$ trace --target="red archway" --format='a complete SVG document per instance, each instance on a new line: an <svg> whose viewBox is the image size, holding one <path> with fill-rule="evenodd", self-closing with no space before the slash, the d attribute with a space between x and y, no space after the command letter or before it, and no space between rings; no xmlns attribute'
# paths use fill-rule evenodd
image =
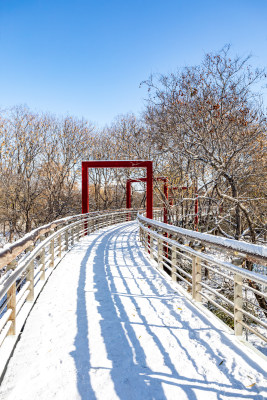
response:
<svg viewBox="0 0 267 400"><path fill-rule="evenodd" d="M147 182L147 178L137 178L135 179L128 179L126 183L126 206L127 208L131 208L131 185L132 183L143 182ZM164 195L167 201L168 199L168 178L166 177L155 177L154 179L158 181L163 181L164 183ZM167 223L167 209L165 204L164 207L164 222Z"/></svg>
<svg viewBox="0 0 267 400"><path fill-rule="evenodd" d="M130 160L115 160L103 161L96 160L92 161L82 161L82 213L89 213L89 184L88 169L91 168L146 168L147 173L146 182L147 182L146 195L147 200L146 205L146 217L152 219L153 217L153 161L149 161L137 160L136 161Z"/></svg>

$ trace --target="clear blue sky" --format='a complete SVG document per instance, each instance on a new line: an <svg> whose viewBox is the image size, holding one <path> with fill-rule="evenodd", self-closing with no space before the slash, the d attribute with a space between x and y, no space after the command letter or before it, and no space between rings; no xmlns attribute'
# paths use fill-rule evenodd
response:
<svg viewBox="0 0 267 400"><path fill-rule="evenodd" d="M131 112L137 113L143 109L146 92L144 88L139 88L140 82L148 78L151 73L163 73L174 72L178 67L199 64L205 52L216 51L222 48L224 44L231 43L233 53L243 55L250 53L254 55L253 64L263 67L267 65L267 0L183 0L0 0L0 107L7 107L19 104L26 104L35 111L48 111L58 115L68 114L88 119L101 126L112 121L116 115Z"/></svg>

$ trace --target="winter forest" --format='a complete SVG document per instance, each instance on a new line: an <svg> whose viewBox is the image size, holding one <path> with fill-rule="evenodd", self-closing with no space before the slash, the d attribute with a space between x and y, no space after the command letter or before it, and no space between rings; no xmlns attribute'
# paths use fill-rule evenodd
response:
<svg viewBox="0 0 267 400"><path fill-rule="evenodd" d="M192 228L192 218L187 216L194 213L194 202L197 196L199 204L199 231L260 244L266 243L266 182L267 164L266 141L266 116L260 95L261 87L266 84L266 71L250 67L250 57L233 56L229 45L218 52L206 54L199 65L180 69L174 74L152 75L140 84L147 89L146 106L140 115L127 114L118 116L114 122L102 129L97 129L90 121L82 120L69 116L62 117L34 112L26 106L16 106L11 109L1 109L0 114L0 221L1 244L12 242L36 227L56 219L81 212L81 160L153 160L154 176L166 176L169 183L169 200L164 197L162 183L154 180L154 207L167 206L169 222L178 210L185 216L179 223L184 227ZM90 211L124 208L126 199L125 189L127 178L142 178L146 172L134 172L130 170L98 170L90 171ZM132 208L145 206L145 191L143 183L136 183L132 189Z"/></svg>

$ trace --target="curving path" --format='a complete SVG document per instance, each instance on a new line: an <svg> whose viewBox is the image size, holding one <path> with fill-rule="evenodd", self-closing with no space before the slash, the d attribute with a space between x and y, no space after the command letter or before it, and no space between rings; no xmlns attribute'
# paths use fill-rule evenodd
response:
<svg viewBox="0 0 267 400"><path fill-rule="evenodd" d="M54 399L61 400L90 399L108 400L121 399L125 400L196 399L264 399L267 395L266 374L266 362L240 343L217 322L212 322L182 294L177 292L173 283L163 278L138 247L137 223L126 223L107 228L89 236L76 245L55 270L30 314L20 341L10 362L0 390L0 400L47 400Z"/></svg>

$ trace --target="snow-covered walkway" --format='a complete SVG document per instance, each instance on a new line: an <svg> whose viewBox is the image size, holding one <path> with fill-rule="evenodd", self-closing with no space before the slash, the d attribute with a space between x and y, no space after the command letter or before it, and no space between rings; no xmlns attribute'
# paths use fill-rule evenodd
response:
<svg viewBox="0 0 267 400"><path fill-rule="evenodd" d="M236 340L218 324L212 322L181 293L176 292L171 280L165 280L138 248L137 223L126 223L102 230L85 238L69 252L53 273L30 314L20 341L10 362L0 392L0 400L49 400L53 399L66 400L112 400L191 399L263 399L267 397L266 378L266 362L256 355L249 349L238 344Z"/></svg>

